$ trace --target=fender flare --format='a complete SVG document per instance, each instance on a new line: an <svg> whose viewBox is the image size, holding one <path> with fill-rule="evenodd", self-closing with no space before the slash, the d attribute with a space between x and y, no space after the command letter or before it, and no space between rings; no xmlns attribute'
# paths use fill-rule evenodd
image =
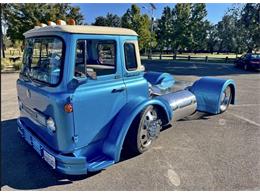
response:
<svg viewBox="0 0 260 195"><path fill-rule="evenodd" d="M221 94L223 93L227 86L231 86L232 95L231 104L235 104L235 100L236 86L234 80L230 79L224 79L208 77L204 77L194 82L194 84L188 89L196 96L197 104L197 110L200 111L209 113L213 114L217 114L220 113L220 103Z"/></svg>
<svg viewBox="0 0 260 195"><path fill-rule="evenodd" d="M103 144L103 153L107 155L111 158L117 162L120 160L120 156L123 144L127 133L132 123L135 118L146 106L151 105L155 105L160 107L165 113L167 117L167 123L168 121L169 123L172 118L172 111L170 106L168 103L156 98L152 99L147 99L143 97L139 97L134 99L126 104L120 111L116 117L109 133Z"/></svg>

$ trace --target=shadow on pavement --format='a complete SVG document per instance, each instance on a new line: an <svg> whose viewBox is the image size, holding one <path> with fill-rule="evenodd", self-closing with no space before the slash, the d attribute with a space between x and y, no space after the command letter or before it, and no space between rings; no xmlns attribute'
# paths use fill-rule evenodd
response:
<svg viewBox="0 0 260 195"><path fill-rule="evenodd" d="M168 60L142 60L142 64L145 66L146 70L151 71L167 72L174 75L184 75L205 76L217 76L228 75L247 74L255 74L258 72L256 71L245 71L241 69L237 68L232 64L225 64L198 62L187 62Z"/></svg>
<svg viewBox="0 0 260 195"><path fill-rule="evenodd" d="M1 138L1 188L4 186L8 186L15 189L25 190L30 189L39 189L51 186L63 185L66 184L73 183L73 181L82 180L93 176L100 172L92 173L88 173L88 175L78 176L70 176L58 173L52 170L37 154L32 147L27 144L19 135L17 131L16 119L12 119L10 120L2 121L1 124L2 125L1 132L2 137Z"/></svg>

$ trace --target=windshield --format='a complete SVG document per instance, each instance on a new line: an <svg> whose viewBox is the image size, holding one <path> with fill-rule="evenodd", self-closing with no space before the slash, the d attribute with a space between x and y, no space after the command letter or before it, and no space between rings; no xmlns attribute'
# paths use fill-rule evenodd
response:
<svg viewBox="0 0 260 195"><path fill-rule="evenodd" d="M28 77L32 80L36 80L44 83L52 85L56 85L60 81L61 73L61 68L63 61L64 56L63 55L63 43L61 39L57 37L39 37L35 38L30 38L26 39L23 60L23 66L21 72L23 75Z"/></svg>

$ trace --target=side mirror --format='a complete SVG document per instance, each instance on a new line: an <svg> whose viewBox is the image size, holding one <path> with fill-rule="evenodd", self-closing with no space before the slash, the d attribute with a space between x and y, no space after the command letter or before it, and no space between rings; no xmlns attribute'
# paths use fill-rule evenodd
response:
<svg viewBox="0 0 260 195"><path fill-rule="evenodd" d="M68 88L74 90L79 86L86 83L87 81L87 77L83 77L85 78L73 78L68 84Z"/></svg>

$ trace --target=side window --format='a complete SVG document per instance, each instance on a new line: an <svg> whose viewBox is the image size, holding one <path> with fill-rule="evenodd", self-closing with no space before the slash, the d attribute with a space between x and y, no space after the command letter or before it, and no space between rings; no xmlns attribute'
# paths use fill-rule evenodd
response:
<svg viewBox="0 0 260 195"><path fill-rule="evenodd" d="M40 62L41 58L41 44L40 40L36 40L34 43L33 48L32 60L31 67L37 67Z"/></svg>
<svg viewBox="0 0 260 195"><path fill-rule="evenodd" d="M99 61L101 64L112 65L114 66L115 64L115 45L112 43L104 43L100 42L98 45L98 51Z"/></svg>
<svg viewBox="0 0 260 195"><path fill-rule="evenodd" d="M107 40L78 40L77 43L76 47L75 66L75 71L74 75L77 77L94 76L99 76L113 74L116 72L116 43L115 41Z"/></svg>
<svg viewBox="0 0 260 195"><path fill-rule="evenodd" d="M136 70L137 68L137 63L136 56L135 45L132 43L125 43L124 45L125 61L126 69L130 71Z"/></svg>
<svg viewBox="0 0 260 195"><path fill-rule="evenodd" d="M86 56L85 51L85 46L86 42L85 40L81 40L77 42L76 48L75 65L75 76L78 77L84 77L85 75L85 67L86 69L85 65L86 61L85 60Z"/></svg>

